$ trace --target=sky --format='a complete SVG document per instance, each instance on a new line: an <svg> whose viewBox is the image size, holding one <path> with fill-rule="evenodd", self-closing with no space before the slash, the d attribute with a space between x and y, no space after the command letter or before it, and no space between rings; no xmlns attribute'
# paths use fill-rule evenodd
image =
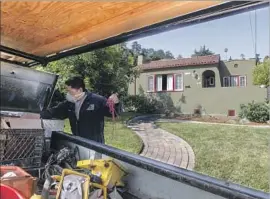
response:
<svg viewBox="0 0 270 199"><path fill-rule="evenodd" d="M220 54L222 59L226 59L226 55L223 49L228 48L227 59L231 56L234 60L240 58L240 54L244 54L246 58L255 58L255 40L257 44L257 52L262 58L267 55L269 55L269 25L270 27L269 7L256 10L257 16L257 39L255 39L255 11L252 11L236 15L191 26L139 39L128 42L128 46L131 46L131 42L137 41L141 44L143 48L150 48L167 50L171 51L176 58L180 54L184 57L190 57L194 50L199 48L204 45L216 54Z"/></svg>

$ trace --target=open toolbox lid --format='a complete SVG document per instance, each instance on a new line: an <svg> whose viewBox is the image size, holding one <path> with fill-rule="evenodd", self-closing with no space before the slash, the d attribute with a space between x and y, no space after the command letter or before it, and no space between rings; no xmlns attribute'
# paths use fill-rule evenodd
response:
<svg viewBox="0 0 270 199"><path fill-rule="evenodd" d="M19 1L7 1L1 2L1 44L0 48L1 54L0 60L25 66L31 66L40 64L45 65L50 62L69 56L86 52L100 48L159 33L224 17L261 7L268 6L268 1L221 1L216 1L111 1L113 2L99 1L95 2L89 1L31 1L27 2Z"/></svg>
<svg viewBox="0 0 270 199"><path fill-rule="evenodd" d="M50 103L58 77L57 75L19 66L18 65L2 62L1 65L1 88L0 92L1 98L1 111L6 111L27 112L38 113L45 108L47 108Z"/></svg>

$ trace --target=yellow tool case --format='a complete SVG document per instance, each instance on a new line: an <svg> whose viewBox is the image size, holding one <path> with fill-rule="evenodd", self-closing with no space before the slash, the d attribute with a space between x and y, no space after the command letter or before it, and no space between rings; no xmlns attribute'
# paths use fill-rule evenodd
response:
<svg viewBox="0 0 270 199"><path fill-rule="evenodd" d="M89 169L93 175L97 175L101 177L102 181L102 185L110 189L114 187L115 186L124 186L124 184L121 179L127 174L127 173L123 167L119 165L112 159L99 159L97 160L85 160L79 161L77 162L77 166L78 168Z"/></svg>
<svg viewBox="0 0 270 199"><path fill-rule="evenodd" d="M66 176L70 175L74 175L79 176L84 178L85 180L82 187L82 198L84 199L88 199L89 197L90 178L89 176L72 170L66 169L64 169L62 173L62 174L59 186L56 197L56 199L60 199L60 198L62 191L64 180Z"/></svg>

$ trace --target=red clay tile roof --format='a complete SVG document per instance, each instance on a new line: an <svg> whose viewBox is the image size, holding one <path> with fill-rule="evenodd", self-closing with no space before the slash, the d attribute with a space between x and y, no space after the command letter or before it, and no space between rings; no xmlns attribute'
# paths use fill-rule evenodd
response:
<svg viewBox="0 0 270 199"><path fill-rule="evenodd" d="M142 70L149 70L156 69L171 68L187 66L194 66L209 65L218 64L220 61L220 55L210 55L208 56L201 56L189 58L185 58L174 60L165 60L153 61L149 63L143 64L139 66Z"/></svg>

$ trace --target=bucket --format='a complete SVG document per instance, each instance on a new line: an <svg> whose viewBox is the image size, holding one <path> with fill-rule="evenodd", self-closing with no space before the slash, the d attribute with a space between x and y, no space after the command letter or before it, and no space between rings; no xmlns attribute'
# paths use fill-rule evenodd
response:
<svg viewBox="0 0 270 199"><path fill-rule="evenodd" d="M24 197L17 191L17 190L13 188L3 184L0 184L0 198L3 199L28 199Z"/></svg>
<svg viewBox="0 0 270 199"><path fill-rule="evenodd" d="M16 174L16 177L12 177L2 178L1 180L1 184L4 185L11 187L15 189L21 193L27 198L30 198L35 192L36 191L37 179L33 177L24 170L19 167L15 166L0 166L0 177L9 172L12 172Z"/></svg>

